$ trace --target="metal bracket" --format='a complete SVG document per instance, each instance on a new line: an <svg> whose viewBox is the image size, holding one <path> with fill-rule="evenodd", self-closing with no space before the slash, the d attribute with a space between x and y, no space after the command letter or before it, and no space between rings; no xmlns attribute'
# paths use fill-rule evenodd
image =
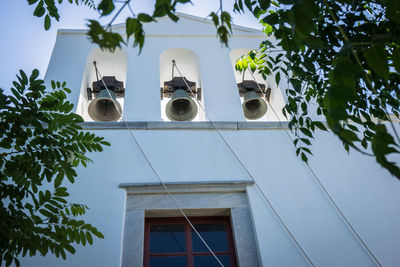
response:
<svg viewBox="0 0 400 267"><path fill-rule="evenodd" d="M160 98L163 99L164 97L171 98L171 97L175 90L181 89L186 91L190 97L195 98L196 96L197 100L201 100L201 88L196 88L196 83L190 81L185 78L187 77L175 77L171 80L166 82L164 82L164 86L160 88ZM188 87L188 85L190 87L190 91Z"/></svg>
<svg viewBox="0 0 400 267"><path fill-rule="evenodd" d="M90 87L87 87L86 91L87 89L87 98L89 101L93 99L92 94L93 96L93 92Z"/></svg>
<svg viewBox="0 0 400 267"><path fill-rule="evenodd" d="M116 80L115 76L103 76L103 78L97 81L93 82L92 87L94 89L88 88L87 89L87 96L88 100L92 100L92 99L96 98L100 91L101 91L107 88L108 89L114 92L116 98L122 98L124 97L125 89L123 86L123 82Z"/></svg>
<svg viewBox="0 0 400 267"><path fill-rule="evenodd" d="M240 83L237 84L239 90L239 94L242 98L247 91L253 91L257 93L259 97L264 98L269 102L270 100L271 92L271 88L266 88L265 84L257 83L255 81L251 80L245 80Z"/></svg>

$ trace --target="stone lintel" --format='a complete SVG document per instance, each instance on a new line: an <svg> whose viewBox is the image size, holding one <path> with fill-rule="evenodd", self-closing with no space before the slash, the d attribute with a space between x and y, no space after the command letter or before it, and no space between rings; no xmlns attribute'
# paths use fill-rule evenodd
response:
<svg viewBox="0 0 400 267"><path fill-rule="evenodd" d="M167 182L163 185L160 183L124 183L119 185L120 188L126 189L128 195L158 194L168 194L166 187L170 193L177 194L205 193L224 193L241 192L245 192L247 186L251 186L255 183L250 180L231 180L229 181L199 181L177 182Z"/></svg>

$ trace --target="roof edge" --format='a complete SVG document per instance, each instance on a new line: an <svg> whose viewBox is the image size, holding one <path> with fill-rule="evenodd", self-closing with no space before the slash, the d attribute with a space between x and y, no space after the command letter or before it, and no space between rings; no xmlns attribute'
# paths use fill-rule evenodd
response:
<svg viewBox="0 0 400 267"><path fill-rule="evenodd" d="M174 13L179 17L198 22L207 24L214 25L213 21L209 18L200 17L184 13L178 12ZM252 33L255 35L264 35L263 31L258 29L232 24L232 29L242 31L248 33ZM88 29L58 29L56 34L78 34L78 35L87 33ZM115 30L122 29L125 27L125 23L120 23L112 25L112 29ZM163 16L165 17L158 18L159 21L169 19L167 16Z"/></svg>

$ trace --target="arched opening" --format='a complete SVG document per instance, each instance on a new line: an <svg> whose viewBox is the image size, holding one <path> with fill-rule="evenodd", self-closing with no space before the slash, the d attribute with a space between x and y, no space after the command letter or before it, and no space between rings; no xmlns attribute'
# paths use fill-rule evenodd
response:
<svg viewBox="0 0 400 267"><path fill-rule="evenodd" d="M166 50L160 54L160 87L161 109L161 119L167 121L197 121L204 120L204 114L196 101L202 101L201 90L202 92L201 83L200 66L198 57L193 51L181 48L175 48ZM190 90L186 87L190 86Z"/></svg>
<svg viewBox="0 0 400 267"><path fill-rule="evenodd" d="M103 100L95 99L100 97L110 98L110 93L96 94L92 94L89 92L94 90L93 86L104 86L104 81L107 83L116 84L120 87L126 88L127 56L124 51L118 49L112 53L103 51L98 48L91 51L87 58L86 65L82 81L81 89L78 103L76 113L82 116L85 121L95 121L89 113L89 108L95 109L104 110L104 114L99 114L96 118L97 121L108 120L112 121L121 120L120 113L123 114L124 100L124 94L119 91L114 91L114 94L111 93L120 106L120 109L116 110L114 105L112 102ZM94 62L96 62L98 72L96 73ZM97 101L94 103L90 106L91 101ZM110 77L108 80L104 77ZM95 82L99 82L95 85L93 83ZM110 85L106 87L111 89ZM103 82L101 79L103 76Z"/></svg>
<svg viewBox="0 0 400 267"><path fill-rule="evenodd" d="M259 94L259 96L255 94L241 94L241 101L246 120L253 121L284 121L288 120L282 115L282 109L285 104L282 92L272 76L268 76L265 81L262 75L256 72L251 75L250 70L246 70L244 73L235 70L236 61L242 56L246 54L253 49L243 48L238 49L231 50L230 57L237 85L247 81L250 81L258 83L261 88L268 94L268 90L270 95L266 97L265 94ZM257 116L251 116L252 111L257 112L262 112L266 108L265 114L259 117ZM255 81L254 81L253 77L254 75ZM265 103L267 107L264 107ZM261 97L261 99L257 98Z"/></svg>

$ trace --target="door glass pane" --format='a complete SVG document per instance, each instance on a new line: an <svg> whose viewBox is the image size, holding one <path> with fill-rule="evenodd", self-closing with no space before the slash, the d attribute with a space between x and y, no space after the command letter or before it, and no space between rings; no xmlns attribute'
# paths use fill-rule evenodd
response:
<svg viewBox="0 0 400 267"><path fill-rule="evenodd" d="M211 224L194 224L194 226L199 233L205 241L212 251L229 251L226 233L226 225L223 223L215 223ZM193 252L208 252L208 250L196 233L192 228Z"/></svg>
<svg viewBox="0 0 400 267"><path fill-rule="evenodd" d="M214 257L215 256L209 255L211 256L194 256L194 267L205 267L203 266L212 267L221 267L221 266L218 262ZM220 261L224 266L224 267L228 267L231 266L230 257L229 255L217 255L217 256Z"/></svg>
<svg viewBox="0 0 400 267"><path fill-rule="evenodd" d="M185 252L185 243L184 224L154 224L150 226L150 253L164 253L181 252Z"/></svg>
<svg viewBox="0 0 400 267"><path fill-rule="evenodd" d="M186 261L186 257L182 256L173 256L169 257L150 257L150 262L149 266L152 267L185 267L187 266Z"/></svg>

